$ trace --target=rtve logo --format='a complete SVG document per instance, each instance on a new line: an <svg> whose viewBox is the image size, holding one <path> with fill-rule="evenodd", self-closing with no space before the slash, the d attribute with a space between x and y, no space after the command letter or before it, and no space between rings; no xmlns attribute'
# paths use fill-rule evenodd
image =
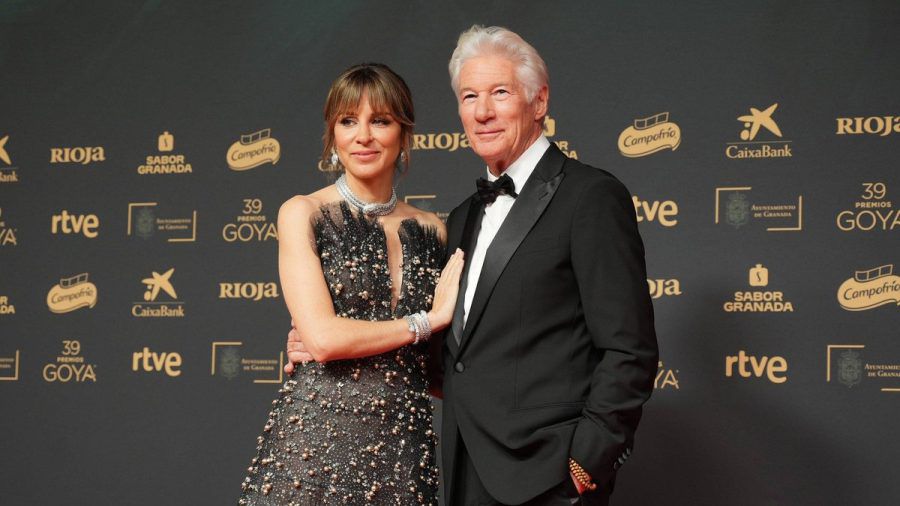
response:
<svg viewBox="0 0 900 506"><path fill-rule="evenodd" d="M754 356L747 355L744 350L740 350L737 356L725 356L725 377L734 377L735 367L740 377L745 378L755 377L761 379L764 375L772 383L780 384L787 381L787 375L777 375L780 373L786 373L788 369L788 364L785 358L778 356L769 357L765 356L758 358Z"/></svg>
<svg viewBox="0 0 900 506"><path fill-rule="evenodd" d="M660 201L653 201L641 200L637 195L633 195L632 198L638 222L648 221L649 222L655 221L665 227L673 227L677 225L678 204L672 200Z"/></svg>
<svg viewBox="0 0 900 506"><path fill-rule="evenodd" d="M98 228L100 224L98 216L94 214L80 215L82 214L71 214L66 210L62 210L60 214L56 214L51 217L51 234L82 234L86 237L92 239L98 236Z"/></svg>
<svg viewBox="0 0 900 506"><path fill-rule="evenodd" d="M150 351L149 347L144 347L142 351L133 353L132 370L136 372L142 371L147 372L162 372L171 377L178 377L181 373L180 367L182 364L182 358L180 354L175 352L165 352L159 353Z"/></svg>

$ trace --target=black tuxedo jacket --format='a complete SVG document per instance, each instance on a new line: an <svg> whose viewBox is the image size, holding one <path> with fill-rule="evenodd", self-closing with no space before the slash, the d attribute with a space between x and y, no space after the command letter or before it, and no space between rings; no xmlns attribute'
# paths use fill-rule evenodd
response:
<svg viewBox="0 0 900 506"><path fill-rule="evenodd" d="M452 503L453 477L458 436L462 438L486 489L502 503L519 504L562 482L568 475L568 457L576 459L601 487L611 488L616 471L630 454L642 407L652 391L658 356L652 308L647 285L643 249L629 192L613 175L566 157L552 144L525 184L487 252L478 284L467 288L476 292L461 337L448 328L443 343L444 390L442 444L445 495ZM462 248L470 257L478 234L483 207L475 194L451 212L448 222L448 249Z"/></svg>

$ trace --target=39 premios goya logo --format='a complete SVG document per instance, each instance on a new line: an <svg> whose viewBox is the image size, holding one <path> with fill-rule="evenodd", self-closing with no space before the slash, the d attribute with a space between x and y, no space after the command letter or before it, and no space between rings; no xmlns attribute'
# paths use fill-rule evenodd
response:
<svg viewBox="0 0 900 506"><path fill-rule="evenodd" d="M781 129L773 117L779 104L775 103L762 110L750 106L749 113L736 117L742 125L740 132L740 141L726 143L725 154L728 159L760 159L792 157L792 141L784 139Z"/></svg>
<svg viewBox="0 0 900 506"><path fill-rule="evenodd" d="M247 198L242 200L241 214L236 216L234 220L223 227L222 232L222 239L230 243L239 242L244 243L274 241L278 241L277 229L275 221L271 221L263 212L263 201L258 198Z"/></svg>
<svg viewBox="0 0 900 506"><path fill-rule="evenodd" d="M826 348L826 382L836 384L848 389L877 388L883 393L900 394L900 360L895 356L889 359L885 353L875 353L871 346L868 350L865 344L829 344Z"/></svg>
<svg viewBox="0 0 900 506"><path fill-rule="evenodd" d="M240 136L239 140L231 145L226 154L226 160L230 169L234 171L245 171L259 166L266 163L277 164L280 158L281 147L279 141L271 137L271 129L266 129Z"/></svg>
<svg viewBox="0 0 900 506"><path fill-rule="evenodd" d="M61 353L52 361L47 363L42 370L42 376L45 381L51 383L57 382L62 383L95 383L97 379L97 365L87 362L82 354L82 347L79 340L63 340Z"/></svg>
<svg viewBox="0 0 900 506"><path fill-rule="evenodd" d="M624 156L633 158L646 156L667 149L676 150L681 142L681 131L678 125L670 121L668 111L645 118L635 119L632 125L623 130L618 139L618 146L620 153Z"/></svg>
<svg viewBox="0 0 900 506"><path fill-rule="evenodd" d="M89 280L89 273L82 273L66 278L61 278L58 284L54 285L49 291L46 299L48 307L51 312L59 314L71 312L81 308L93 308L96 304L98 296L98 291L96 286Z"/></svg>
<svg viewBox="0 0 900 506"><path fill-rule="evenodd" d="M127 215L127 225L126 236L147 240L154 238L162 238L169 242L195 242L197 238L197 220L198 214L196 210L180 209L170 205L162 205L158 202L151 202L132 202L128 204Z"/></svg>
<svg viewBox="0 0 900 506"><path fill-rule="evenodd" d="M139 175L156 175L187 174L193 172L192 165L186 159L185 154L177 154L175 151L175 136L166 130L157 138L157 152L146 156L144 162L139 165L136 170Z"/></svg>
<svg viewBox="0 0 900 506"><path fill-rule="evenodd" d="M836 225L842 232L852 232L856 231L869 232L882 232L900 230L900 210L893 208L892 201L888 199L888 188L884 182L863 182L862 187L862 192L852 204L852 208L841 210L836 217Z"/></svg>
<svg viewBox="0 0 900 506"><path fill-rule="evenodd" d="M726 224L736 230L745 228L752 229L763 229L769 232L797 232L803 230L803 195L792 197L773 195L784 194L783 190L778 191L772 190L768 192L756 191L751 186L736 186L734 187L716 187L715 192L715 224Z"/></svg>
<svg viewBox="0 0 900 506"><path fill-rule="evenodd" d="M141 280L144 287L142 301L137 301L133 303L131 311L132 316L140 318L181 318L185 316L185 305L183 301L178 300L178 296L171 279L176 269L173 267L161 273L152 270L151 275Z"/></svg>
<svg viewBox="0 0 900 506"><path fill-rule="evenodd" d="M679 370L665 367L662 360L659 360L657 373L654 380L654 390L664 390L669 389L680 390L680 386L678 378Z"/></svg>
<svg viewBox="0 0 900 506"><path fill-rule="evenodd" d="M765 289L769 284L769 270L761 264L757 264L748 271L748 283L751 288L733 292L733 298L723 303L723 311L731 313L782 313L794 311L793 303L785 297L784 292Z"/></svg>
<svg viewBox="0 0 900 506"><path fill-rule="evenodd" d="M284 351L279 351L277 358L251 358L247 357L241 341L214 341L211 346L211 376L219 377L227 380L231 380L240 377L248 379L254 383L267 384L279 384L283 383Z"/></svg>
<svg viewBox="0 0 900 506"><path fill-rule="evenodd" d="M5 135L0 138L0 163L0 184L7 183L15 183L19 181L18 171L18 167L14 166L8 150L7 144L11 135Z"/></svg>
<svg viewBox="0 0 900 506"><path fill-rule="evenodd" d="M894 264L888 264L865 270L855 271L853 277L843 282L838 289L837 296L838 302L843 309L850 311L860 311L872 309L886 305L900 306L900 276L894 274Z"/></svg>
<svg viewBox="0 0 900 506"><path fill-rule="evenodd" d="M11 247L18 246L17 233L17 229L8 224L5 217L3 208L0 208L0 248L5 247Z"/></svg>

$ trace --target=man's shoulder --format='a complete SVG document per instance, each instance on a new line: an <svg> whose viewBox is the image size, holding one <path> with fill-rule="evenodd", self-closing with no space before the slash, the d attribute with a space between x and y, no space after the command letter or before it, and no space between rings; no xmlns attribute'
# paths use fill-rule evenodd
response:
<svg viewBox="0 0 900 506"><path fill-rule="evenodd" d="M613 174L609 171L586 164L576 159L569 158L565 163L563 169L567 186L576 191L583 191L589 188L592 190L607 189L610 191L620 191L625 189L624 184Z"/></svg>

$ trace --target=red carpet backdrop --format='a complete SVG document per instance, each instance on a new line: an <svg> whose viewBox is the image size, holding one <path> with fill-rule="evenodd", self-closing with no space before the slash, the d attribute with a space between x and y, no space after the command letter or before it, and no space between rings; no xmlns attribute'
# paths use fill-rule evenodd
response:
<svg viewBox="0 0 900 506"><path fill-rule="evenodd" d="M645 246L661 354L655 394L647 405L633 456L619 474L613 505L885 505L899 502L897 424L900 420L900 69L900 4L894 1L818 2L225 2L7 1L0 6L0 425L0 503L7 505L66 504L233 504L282 376L283 348L289 322L277 276L277 210L284 200L325 186L332 179L319 162L324 94L341 69L362 61L384 61L404 77L413 91L418 118L411 169L397 187L401 199L444 216L471 191L485 167L467 146L448 81L447 63L459 33L475 23L508 26L536 46L551 68L551 103L544 133L568 155L616 174L631 191Z"/></svg>

